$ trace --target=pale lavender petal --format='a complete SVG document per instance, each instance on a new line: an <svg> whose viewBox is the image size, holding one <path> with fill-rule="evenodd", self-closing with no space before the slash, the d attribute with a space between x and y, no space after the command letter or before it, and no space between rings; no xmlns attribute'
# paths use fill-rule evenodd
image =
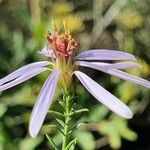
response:
<svg viewBox="0 0 150 150"><path fill-rule="evenodd" d="M19 84L37 75L41 73L42 72L47 70L47 68L35 68L37 69L33 69L29 71L28 70L25 74L24 72L24 75L21 76L12 81L1 86L0 87L0 92L10 88Z"/></svg>
<svg viewBox="0 0 150 150"><path fill-rule="evenodd" d="M77 61L77 65L88 67L99 70L102 69L113 69L111 68L118 69L124 69L133 68L137 68L141 67L140 65L135 62L125 62L111 63L96 62L79 61Z"/></svg>
<svg viewBox="0 0 150 150"><path fill-rule="evenodd" d="M43 123L49 108L51 104L52 100L54 96L55 91L57 84L59 78L60 72L59 70L54 70L56 71L53 71L49 77L48 77L43 86L35 104L31 115L29 127L29 132L31 137L34 138L36 137Z"/></svg>
<svg viewBox="0 0 150 150"><path fill-rule="evenodd" d="M76 59L79 60L136 60L134 56L133 55L126 52L119 51L113 50L97 49L95 50L89 50L82 52L76 56Z"/></svg>
<svg viewBox="0 0 150 150"><path fill-rule="evenodd" d="M55 54L54 54L53 50L49 50L46 45L42 50L38 52L40 54L46 57L50 57L51 59L51 57L55 58Z"/></svg>
<svg viewBox="0 0 150 150"><path fill-rule="evenodd" d="M74 72L76 76L77 76L80 81L91 94L99 101L111 110L120 116L124 117L125 118L132 118L132 113L130 109L122 102L117 98L109 92L106 90L101 86L89 77L83 73L79 71L76 71Z"/></svg>
<svg viewBox="0 0 150 150"><path fill-rule="evenodd" d="M139 77L134 76L119 70L117 69L122 69L133 68L142 67L135 62L123 62L111 64L108 65L108 63L91 62L86 62L78 61L78 65L88 67L95 69L96 69L103 72L117 77L134 83L137 84L144 86L148 88L150 88L150 82L146 80Z"/></svg>
<svg viewBox="0 0 150 150"><path fill-rule="evenodd" d="M46 61L39 61L41 62L37 62L26 65L13 72L5 77L1 79L0 80L0 86L5 83L13 80L26 73L27 72L32 71L34 69L43 67L50 64L50 62Z"/></svg>
<svg viewBox="0 0 150 150"><path fill-rule="evenodd" d="M115 69L110 69L106 72L109 74L115 76L124 80L130 81L130 82L141 85L145 87L150 88L150 82L146 80L139 77L134 76L125 72Z"/></svg>

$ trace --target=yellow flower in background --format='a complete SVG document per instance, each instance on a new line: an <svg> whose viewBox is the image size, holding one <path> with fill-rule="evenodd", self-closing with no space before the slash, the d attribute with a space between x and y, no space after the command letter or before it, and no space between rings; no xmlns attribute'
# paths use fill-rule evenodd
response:
<svg viewBox="0 0 150 150"><path fill-rule="evenodd" d="M100 122L99 125L99 132L107 137L107 138L109 142L109 144L111 148L117 150L115 149L120 149L121 147L121 139L123 138L130 141L135 141L137 139L138 135L128 127L127 121L119 117L114 117L113 115L111 119L110 117L110 119L106 121L106 120Z"/></svg>
<svg viewBox="0 0 150 150"><path fill-rule="evenodd" d="M84 29L84 25L81 19L79 19L79 18L72 15L69 15L65 16L61 16L58 18L56 19L55 17L53 20L57 28L57 30L62 30L65 28L62 26L62 22L65 22L66 26L67 29L71 32L78 32L83 30Z"/></svg>
<svg viewBox="0 0 150 150"><path fill-rule="evenodd" d="M146 61L139 59L141 60L138 60L142 67L142 70L140 75L149 75L150 73L150 65L145 62Z"/></svg>
<svg viewBox="0 0 150 150"><path fill-rule="evenodd" d="M69 13L73 11L73 5L70 4L66 2L57 2L53 4L52 9L52 13L56 15L57 13L57 15L61 15L64 14L62 15Z"/></svg>
<svg viewBox="0 0 150 150"><path fill-rule="evenodd" d="M138 61L141 66L141 68L137 70L137 69L128 70L128 73L131 73L137 76L141 76L140 75L144 76L148 76L150 73L150 65L145 62L144 60L140 59L138 59Z"/></svg>
<svg viewBox="0 0 150 150"><path fill-rule="evenodd" d="M64 19L66 23L67 28L71 31L73 32L76 31L82 31L84 29L84 25L81 19L72 15L69 15L64 18Z"/></svg>
<svg viewBox="0 0 150 150"><path fill-rule="evenodd" d="M122 83L119 87L118 89L121 97L123 99L125 103L127 103L132 100L137 93L137 88L135 88L132 84L128 83Z"/></svg>
<svg viewBox="0 0 150 150"><path fill-rule="evenodd" d="M58 31L61 31L65 28L62 26L62 22L65 22L66 26L67 29L71 32L78 32L83 30L84 29L84 25L82 20L78 17L73 14L73 9L74 9L72 5L70 3L64 2L58 2L60 3L56 3L52 6L51 19L55 24L57 28Z"/></svg>
<svg viewBox="0 0 150 150"><path fill-rule="evenodd" d="M136 87L131 84L126 82L127 83L123 83L118 86L118 91L120 95L121 99L123 99L125 103L127 103L133 99L137 93L138 91L138 87ZM142 66L141 69L137 70L137 69L128 70L128 74L129 73L133 74L137 76L143 75L141 76L148 76L150 72L150 65L147 64L144 60L138 59L139 64Z"/></svg>
<svg viewBox="0 0 150 150"><path fill-rule="evenodd" d="M129 29L133 29L137 27L140 27L143 23L143 19L141 15L137 12L125 11L127 12L123 12L123 13L119 15L118 20L119 22L127 28Z"/></svg>

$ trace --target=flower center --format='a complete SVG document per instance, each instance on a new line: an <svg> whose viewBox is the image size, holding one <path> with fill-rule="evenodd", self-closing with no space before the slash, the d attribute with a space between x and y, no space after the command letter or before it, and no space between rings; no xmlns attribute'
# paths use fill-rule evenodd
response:
<svg viewBox="0 0 150 150"><path fill-rule="evenodd" d="M64 33L60 33L58 32L52 35L49 31L46 35L46 37L48 41L48 50L52 50L55 56L51 60L53 63L53 69L58 69L62 72L61 73L58 83L61 88L66 91L70 90L70 89L72 86L72 75L77 66L76 67L75 58L75 54L78 48L78 43L74 39L70 33L68 31Z"/></svg>
<svg viewBox="0 0 150 150"><path fill-rule="evenodd" d="M70 33L71 32L66 31L68 32L62 33L58 33L57 31L57 33L52 35L49 31L46 35L46 37L48 41L48 49L53 50L53 53L54 51L56 57L62 56L63 57L74 57L75 53L75 52L78 48L78 43L75 41Z"/></svg>

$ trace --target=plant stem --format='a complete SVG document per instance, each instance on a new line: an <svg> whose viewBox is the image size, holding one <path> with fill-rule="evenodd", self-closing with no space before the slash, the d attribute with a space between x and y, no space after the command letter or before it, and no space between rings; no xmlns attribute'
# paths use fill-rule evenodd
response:
<svg viewBox="0 0 150 150"><path fill-rule="evenodd" d="M76 108L72 107L76 104L73 101L74 96L75 95L70 92L64 91L66 92L61 92L63 93L63 97L61 102L60 100L59 102L62 107L64 111L62 114L62 112L58 112L53 110L50 110L49 113L56 116L56 120L59 125L57 128L57 125L49 125L49 127L54 127L59 130L62 134L63 137L62 142L62 150L74 150L77 142L77 138L71 139L69 138L72 131L73 131L80 126L78 125L84 124L76 122L78 123L73 122L73 119L72 119L74 115L84 112L86 112L89 110L85 108L76 110ZM46 134L46 136L50 142L54 149L58 148L56 146L56 145L51 138L51 137ZM74 124L73 126L72 128L72 124Z"/></svg>
<svg viewBox="0 0 150 150"><path fill-rule="evenodd" d="M71 114L70 106L71 100L70 96L64 96L63 101L64 99L65 106L64 117L65 115L64 127L63 131L64 135L63 133L63 139L62 150L66 150L65 149L68 143L69 128L70 119L71 121L70 112Z"/></svg>

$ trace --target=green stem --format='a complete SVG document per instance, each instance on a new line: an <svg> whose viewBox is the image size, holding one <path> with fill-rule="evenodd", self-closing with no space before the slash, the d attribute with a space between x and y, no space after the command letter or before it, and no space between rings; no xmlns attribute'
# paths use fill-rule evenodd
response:
<svg viewBox="0 0 150 150"><path fill-rule="evenodd" d="M74 138L72 141L69 137L72 131L76 129L81 123L76 122L78 123L71 122L74 115L81 113L86 112L89 110L85 108L76 110L77 109L73 108L74 103L73 102L74 94L70 93L72 92L63 91L63 97L62 101L59 101L59 102L62 107L64 111L63 113L58 111L50 110L49 113L56 117L56 120L58 124L58 126L56 125L49 125L49 127L54 127L59 130L62 134L63 137L62 142L62 150L67 150L71 149L73 150L75 149L76 141L77 143L77 138ZM54 149L58 149L56 145L52 139L46 133L46 136L53 147ZM74 123L75 124L74 127L70 126Z"/></svg>
<svg viewBox="0 0 150 150"><path fill-rule="evenodd" d="M71 111L70 108L71 99L70 96L64 96L64 100L66 108L65 106L65 110L64 114L65 118L64 125L63 133L64 131L63 138L62 150L66 150L65 149L68 143L69 129L69 124L71 119L70 116Z"/></svg>

